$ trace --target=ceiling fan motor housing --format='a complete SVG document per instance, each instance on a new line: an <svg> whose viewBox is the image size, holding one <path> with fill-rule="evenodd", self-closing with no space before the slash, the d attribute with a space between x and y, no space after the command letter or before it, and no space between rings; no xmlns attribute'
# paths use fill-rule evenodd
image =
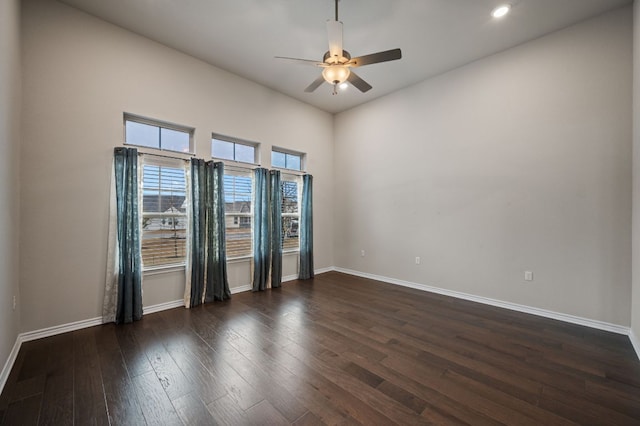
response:
<svg viewBox="0 0 640 426"><path fill-rule="evenodd" d="M338 58L338 60L336 61L328 61L330 57L331 59L330 51L325 52L324 56L323 57L323 62L330 64L337 63L344 63L348 62L351 58L351 56L349 52L345 50L342 50L342 58Z"/></svg>

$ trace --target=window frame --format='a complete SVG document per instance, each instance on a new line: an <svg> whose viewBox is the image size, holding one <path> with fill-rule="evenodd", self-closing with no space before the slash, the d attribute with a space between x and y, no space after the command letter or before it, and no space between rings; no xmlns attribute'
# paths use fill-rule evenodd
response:
<svg viewBox="0 0 640 426"><path fill-rule="evenodd" d="M244 177L249 178L251 190L249 195L250 211L248 212L229 212L226 207L226 195L227 191L226 182L225 183L225 234L226 260L231 263L248 260L253 258L254 250L253 240L254 228L254 207L253 203L254 199L255 185L253 171L251 168L243 167L232 167L229 168L225 167L224 176ZM250 225L249 229L250 237L250 253L239 256L229 256L229 246L227 238L229 234L227 226L227 217L233 217L233 224L242 229L242 218L250 218ZM224 160L228 162L233 160Z"/></svg>
<svg viewBox="0 0 640 426"><path fill-rule="evenodd" d="M300 173L305 173L306 169L306 153L278 147L274 146L271 151L271 167L274 169L285 171L285 173L295 172ZM298 169L286 167L286 157L287 155L299 157L300 168ZM273 153L276 152L285 155L285 167L273 166Z"/></svg>
<svg viewBox="0 0 640 426"><path fill-rule="evenodd" d="M187 258L187 245L190 224L189 211L190 202L189 179L187 163L185 159L175 158L159 157L152 154L146 154L142 153L139 164L139 178L138 191L139 207L140 235L141 247L143 244L145 229L144 224L145 219L183 218L185 225L184 232L185 236L184 240L185 246L183 250L184 254L181 261L156 265L145 265L144 260L141 249L142 271L146 274L151 274L163 272L169 272L173 270L180 270L186 268ZM184 189L185 197L183 202L186 206L185 213L145 212L144 207L144 191L145 187L144 174L144 169L145 165L162 168L163 167L167 168L182 169L184 173ZM163 191L160 185L158 192Z"/></svg>
<svg viewBox="0 0 640 426"><path fill-rule="evenodd" d="M213 159L225 162L238 163L236 164L246 165L259 166L260 154L260 144L256 142L253 142L215 133L212 133L211 138L210 156ZM233 159L225 158L221 157L217 157L213 155L213 145L215 140L234 144L234 152ZM252 162L241 161L236 159L236 145L241 145L250 147L254 149L254 161Z"/></svg>
<svg viewBox="0 0 640 426"><path fill-rule="evenodd" d="M149 118L125 112L123 115L123 123L124 145L165 152L169 152L186 155L195 155L195 128L164 121ZM127 122L132 122L157 127L160 129L165 129L189 134L189 150L188 152L162 148L162 141L159 135L158 140L158 147L154 147L145 145L139 145L127 142Z"/></svg>

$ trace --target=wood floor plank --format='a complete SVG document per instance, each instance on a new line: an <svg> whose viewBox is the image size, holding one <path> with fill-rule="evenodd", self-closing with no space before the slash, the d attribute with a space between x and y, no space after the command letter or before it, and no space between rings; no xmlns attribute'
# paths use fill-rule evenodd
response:
<svg viewBox="0 0 640 426"><path fill-rule="evenodd" d="M185 425L214 425L218 424L213 417L211 413L201 399L193 393L189 393L172 401L176 411Z"/></svg>
<svg viewBox="0 0 640 426"><path fill-rule="evenodd" d="M103 384L104 394L108 412L110 424L123 424L142 425L146 424L142 411L139 404L135 389L129 377L120 350L111 350L110 352L100 353L100 366L103 377Z"/></svg>
<svg viewBox="0 0 640 426"><path fill-rule="evenodd" d="M176 412L158 378L154 371L136 376L131 379L135 388L143 414L148 424L177 425L182 425L182 422Z"/></svg>
<svg viewBox="0 0 640 426"><path fill-rule="evenodd" d="M210 412L216 423L224 425L248 424L246 415L244 410L239 407L235 399L228 394L208 404L207 408Z"/></svg>
<svg viewBox="0 0 640 426"><path fill-rule="evenodd" d="M34 425L34 426L39 424L42 398L42 394L38 394L12 403L8 406L2 422L0 424L5 425L22 425L27 426ZM45 425L45 422L40 423Z"/></svg>
<svg viewBox="0 0 640 426"><path fill-rule="evenodd" d="M312 371L304 372L296 370L296 366L289 362L286 353L278 346L270 346L260 352L253 350L251 343L243 339L234 339L231 344L251 360L256 369L260 369L267 377L270 382L281 386L307 407L312 414L328 424L347 424L356 423L353 418L321 391L320 387L315 385L315 375ZM269 368L260 367L267 364Z"/></svg>
<svg viewBox="0 0 640 426"><path fill-rule="evenodd" d="M247 410L245 412L248 424L279 425L290 425L289 421L265 399Z"/></svg>
<svg viewBox="0 0 640 426"><path fill-rule="evenodd" d="M73 399L74 379L74 364L73 337L72 333L61 334L50 338L49 351L47 361L45 385L43 393L39 420L40 424L55 425L72 425L74 421L74 403Z"/></svg>
<svg viewBox="0 0 640 426"><path fill-rule="evenodd" d="M74 362L74 390L73 395L74 401L74 423L80 425L84 424L93 425L108 425L109 423L103 388L102 374L95 336L95 327L79 330L73 333Z"/></svg>
<svg viewBox="0 0 640 426"><path fill-rule="evenodd" d="M320 426L326 424L322 420L310 411L307 411L305 414L292 423L292 425L297 426Z"/></svg>

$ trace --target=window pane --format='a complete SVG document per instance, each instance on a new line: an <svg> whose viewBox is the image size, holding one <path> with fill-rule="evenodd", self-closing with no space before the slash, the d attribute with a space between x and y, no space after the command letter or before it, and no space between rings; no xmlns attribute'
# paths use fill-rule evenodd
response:
<svg viewBox="0 0 640 426"><path fill-rule="evenodd" d="M186 213L186 207L185 202L186 198L186 183L184 169L151 165L143 165L143 212L148 213Z"/></svg>
<svg viewBox="0 0 640 426"><path fill-rule="evenodd" d="M234 143L215 139L212 139L212 157L223 159L234 160Z"/></svg>
<svg viewBox="0 0 640 426"><path fill-rule="evenodd" d="M143 217L142 248L141 253L144 267L184 263L185 257L185 250L187 219L184 215L177 217Z"/></svg>
<svg viewBox="0 0 640 426"><path fill-rule="evenodd" d="M286 168L296 170L300 170L301 168L301 157L297 155L290 154L286 154Z"/></svg>
<svg viewBox="0 0 640 426"><path fill-rule="evenodd" d="M189 133L184 132L165 128L161 128L161 149L187 153L190 152L190 140Z"/></svg>
<svg viewBox="0 0 640 426"><path fill-rule="evenodd" d="M226 227L226 238L227 258L235 258L245 256L250 256L252 252L251 216L252 190L252 179L250 174L239 175L233 174L225 174L224 179Z"/></svg>
<svg viewBox="0 0 640 426"><path fill-rule="evenodd" d="M276 151L272 151L272 160L271 158L272 167L286 168L286 155L283 153Z"/></svg>
<svg viewBox="0 0 640 426"><path fill-rule="evenodd" d="M297 182L293 181L282 181L282 213L298 213L298 187Z"/></svg>
<svg viewBox="0 0 640 426"><path fill-rule="evenodd" d="M299 217L288 217L286 216L282 218L282 224L283 250L292 249L299 249Z"/></svg>
<svg viewBox="0 0 640 426"><path fill-rule="evenodd" d="M250 256L252 252L252 245L251 222L252 218L249 216L239 216L227 214L226 217L226 242L227 258L235 258L243 256Z"/></svg>
<svg viewBox="0 0 640 426"><path fill-rule="evenodd" d="M229 175L225 174L224 178L225 204L225 213L251 213L252 180L250 176L243 176Z"/></svg>
<svg viewBox="0 0 640 426"><path fill-rule="evenodd" d="M281 185L282 195L282 241L284 250L291 249L299 249L299 216L297 216L299 210L298 181L289 181L283 180Z"/></svg>
<svg viewBox="0 0 640 426"><path fill-rule="evenodd" d="M125 143L128 144L149 147L156 148L160 148L159 131L158 127L126 120L125 127Z"/></svg>
<svg viewBox="0 0 640 426"><path fill-rule="evenodd" d="M235 143L235 160L237 161L249 163L255 163L255 147L246 145Z"/></svg>
<svg viewBox="0 0 640 426"><path fill-rule="evenodd" d="M185 246L187 225L186 208L186 187L185 170L181 168L143 164L142 193L143 198L142 207L143 212L142 225L142 258L144 267L185 263Z"/></svg>

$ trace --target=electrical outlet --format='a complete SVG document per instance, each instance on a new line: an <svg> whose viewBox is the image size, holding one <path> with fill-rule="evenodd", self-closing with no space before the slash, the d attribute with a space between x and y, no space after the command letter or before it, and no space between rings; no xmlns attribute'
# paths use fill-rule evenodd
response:
<svg viewBox="0 0 640 426"><path fill-rule="evenodd" d="M365 257L365 250L361 250L361 257Z"/></svg>
<svg viewBox="0 0 640 426"><path fill-rule="evenodd" d="M533 272L531 271L525 271L524 276L525 281L533 281Z"/></svg>
<svg viewBox="0 0 640 426"><path fill-rule="evenodd" d="M15 310L17 305L17 299L15 295L13 297L13 310Z"/></svg>
<svg viewBox="0 0 640 426"><path fill-rule="evenodd" d="M421 263L421 258L419 257L415 257L415 263L416 265L420 265Z"/></svg>

